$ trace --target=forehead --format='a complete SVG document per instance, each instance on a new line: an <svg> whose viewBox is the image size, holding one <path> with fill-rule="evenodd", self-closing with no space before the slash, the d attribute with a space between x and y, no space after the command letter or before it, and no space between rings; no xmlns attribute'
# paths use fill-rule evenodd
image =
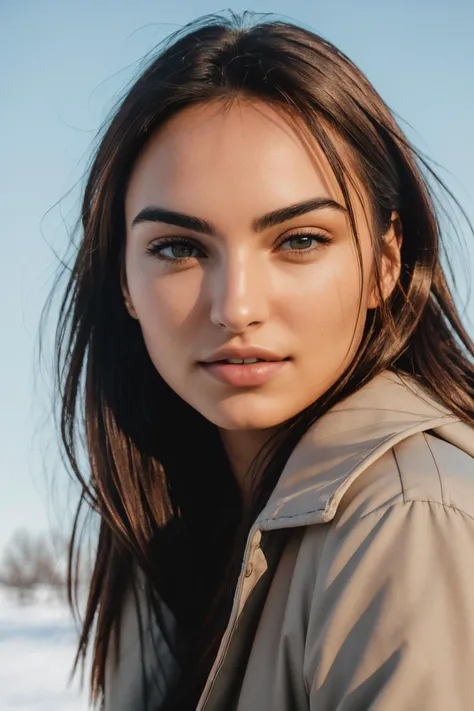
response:
<svg viewBox="0 0 474 711"><path fill-rule="evenodd" d="M146 205L155 204L186 211L205 218L212 212L215 221L240 218L245 219L282 206L318 196L329 197L343 203L340 187L318 142L301 123L263 102L236 99L229 106L219 102L189 107L172 118L154 134L136 162L129 182L125 204L127 224L131 222L136 213ZM341 159L346 163L344 147L337 149Z"/></svg>

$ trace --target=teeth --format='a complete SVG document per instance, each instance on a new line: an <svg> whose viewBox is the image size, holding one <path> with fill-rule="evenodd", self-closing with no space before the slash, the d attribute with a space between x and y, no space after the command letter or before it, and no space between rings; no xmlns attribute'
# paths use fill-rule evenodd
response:
<svg viewBox="0 0 474 711"><path fill-rule="evenodd" d="M228 362L232 364L247 364L259 362L260 359L256 358L248 358L246 359L226 359L226 362Z"/></svg>

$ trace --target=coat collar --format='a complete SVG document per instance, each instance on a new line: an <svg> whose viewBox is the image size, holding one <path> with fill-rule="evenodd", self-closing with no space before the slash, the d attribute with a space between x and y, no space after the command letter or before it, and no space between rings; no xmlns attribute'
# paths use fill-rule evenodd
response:
<svg viewBox="0 0 474 711"><path fill-rule="evenodd" d="M353 481L368 467L398 442L418 432L436 429L448 432L455 428L454 441L459 428L467 427L413 379L384 371L334 407L312 425L294 449L270 498L254 524L262 530L293 527L327 522L333 519L343 496ZM468 427L470 441L473 432Z"/></svg>

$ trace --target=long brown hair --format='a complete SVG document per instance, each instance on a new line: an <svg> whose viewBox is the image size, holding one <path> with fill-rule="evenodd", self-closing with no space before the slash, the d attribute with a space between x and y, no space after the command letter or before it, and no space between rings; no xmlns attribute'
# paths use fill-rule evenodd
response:
<svg viewBox="0 0 474 711"><path fill-rule="evenodd" d="M169 606L177 621L180 643L169 642L181 670L180 683L169 686L165 704L166 709L194 709L226 624L247 532L274 487L291 450L311 424L334 404L384 369L413 375L465 421L474 420L473 344L460 322L441 263L441 233L432 185L442 185L426 161L405 138L391 112L362 73L335 46L307 29L282 21L249 22L251 15L205 16L170 36L118 105L103 132L89 172L81 210L82 236L67 282L56 333L57 381L61 436L66 458L82 489L70 545L69 591L71 606L75 605L76 563L81 540L80 513L85 508L98 512L100 524L96 556L76 662L83 658L94 633L91 696L98 701L104 688L104 670L113 630L118 634L125 590L135 582L137 569L143 573L153 614L160 625L160 600ZM355 183L337 151L334 136L340 137L353 156L359 178L371 199L376 275L383 247L382 237L395 210L403 236L401 276L393 295L368 317L362 342L351 366L324 396L282 426L259 462L259 474L250 505L245 510L216 429L170 390L151 363L137 322L127 316L120 281L125 234L124 195L132 167L151 136L164 122L188 106L218 100L224 104L237 96L266 101L302 122L321 146L338 181L348 207L355 243L359 246L348 186ZM85 441L87 466L81 465L81 441Z"/></svg>

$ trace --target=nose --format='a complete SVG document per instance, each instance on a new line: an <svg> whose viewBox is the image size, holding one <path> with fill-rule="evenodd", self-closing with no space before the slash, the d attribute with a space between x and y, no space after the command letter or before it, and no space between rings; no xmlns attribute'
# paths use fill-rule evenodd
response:
<svg viewBox="0 0 474 711"><path fill-rule="evenodd" d="M255 255L241 253L233 255L229 255L210 277L213 282L211 286L212 301L211 310L211 320L213 324L226 329L234 334L241 333L250 326L255 327L264 323L268 317L268 298L265 271Z"/></svg>

